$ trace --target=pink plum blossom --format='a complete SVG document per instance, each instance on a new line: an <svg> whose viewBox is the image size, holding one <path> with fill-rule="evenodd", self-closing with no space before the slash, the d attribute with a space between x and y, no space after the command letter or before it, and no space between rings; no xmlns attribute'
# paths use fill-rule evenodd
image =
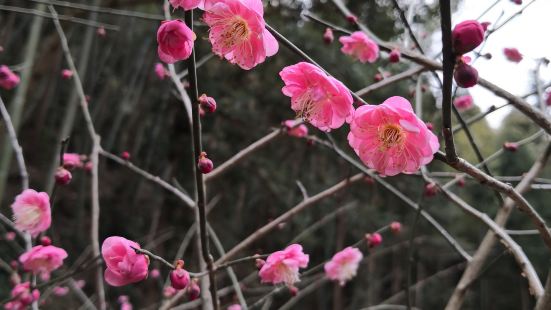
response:
<svg viewBox="0 0 551 310"><path fill-rule="evenodd" d="M507 59L512 62L518 63L523 60L523 55L515 48L504 48L503 51L504 54Z"/></svg>
<svg viewBox="0 0 551 310"><path fill-rule="evenodd" d="M291 107L297 114L297 116L302 118L320 130L327 131L341 127L345 121L349 122L352 118L354 110L352 97L349 91L341 82L326 74L319 68L309 63L301 62L300 63L286 67L279 73L285 85L282 89L283 94L291 98Z"/></svg>
<svg viewBox="0 0 551 310"><path fill-rule="evenodd" d="M163 21L157 32L158 54L159 58L164 62L170 64L174 63L180 60L184 60L190 57L193 49L194 40L197 38L195 34L182 20L172 20L168 21Z"/></svg>
<svg viewBox="0 0 551 310"><path fill-rule="evenodd" d="M471 108L473 105L473 98L469 95L465 95L455 98L455 100L453 102L457 109L461 110L465 110Z"/></svg>
<svg viewBox="0 0 551 310"><path fill-rule="evenodd" d="M331 260L324 265L326 276L330 279L334 281L338 281L341 286L344 286L345 283L350 280L356 275L359 264L363 256L359 249L351 247L348 247L335 254Z"/></svg>
<svg viewBox="0 0 551 310"><path fill-rule="evenodd" d="M37 289L31 290L30 282L24 282L14 286L12 290L10 295L12 299L4 305L4 310L24 310L35 301L39 300L40 293Z"/></svg>
<svg viewBox="0 0 551 310"><path fill-rule="evenodd" d="M300 281L299 276L299 268L306 268L309 261L309 255L303 253L302 245L297 244L292 244L281 251L277 251L268 256L266 262L259 271L259 275L262 283L271 283L273 284L284 283L288 286L292 286L296 282Z"/></svg>
<svg viewBox="0 0 551 310"><path fill-rule="evenodd" d="M297 121L295 120L287 120L284 122L284 126L285 126L287 130L287 134L294 137L301 138L307 136L308 132L308 128L303 124L296 125Z"/></svg>
<svg viewBox="0 0 551 310"><path fill-rule="evenodd" d="M25 271L30 271L34 274L40 274L43 279L48 279L50 273L63 265L63 260L67 257L67 253L64 249L50 245L48 246L36 245L28 251L22 254L19 259Z"/></svg>
<svg viewBox="0 0 551 310"><path fill-rule="evenodd" d="M169 0L170 3L174 8L175 9L182 7L181 8L187 11L187 10L191 10L200 6L201 2L205 2L202 0Z"/></svg>
<svg viewBox="0 0 551 310"><path fill-rule="evenodd" d="M361 159L368 167L377 170L382 176L391 176L401 173L411 174L417 171L422 166L432 161L434 153L438 152L439 144L437 137L429 130L424 122L416 117L409 102L404 98L395 96L388 99L379 105L365 105L360 107L355 111L348 139L350 145Z"/></svg>
<svg viewBox="0 0 551 310"><path fill-rule="evenodd" d="M51 213L49 197L47 193L43 192L38 192L32 189L27 189L17 196L16 197L14 202L11 206L14 216L15 225L17 229L30 233L34 237L49 228L51 224Z"/></svg>
<svg viewBox="0 0 551 310"><path fill-rule="evenodd" d="M266 29L263 17L264 12L261 0L205 0L205 13L203 17L204 22L210 27L209 32L209 39L213 47L213 53L228 60L231 64L236 64L243 69L248 70L265 61L266 57L272 56L276 54L279 47L277 41L270 32Z"/></svg>
<svg viewBox="0 0 551 310"><path fill-rule="evenodd" d="M13 72L6 66L1 64L0 69L0 87L9 90L14 88L19 84L20 80L19 76Z"/></svg>
<svg viewBox="0 0 551 310"><path fill-rule="evenodd" d="M162 63L156 63L154 69L155 73L160 80L163 80L168 74L166 69Z"/></svg>
<svg viewBox="0 0 551 310"><path fill-rule="evenodd" d="M379 48L376 42L369 38L364 32L360 31L356 31L349 36L343 36L338 39L343 45L341 51L345 54L350 55L358 59L362 64L367 62L372 63L376 61L379 55Z"/></svg>
<svg viewBox="0 0 551 310"><path fill-rule="evenodd" d="M149 262L145 255L137 254L133 248L140 249L139 244L135 242L122 237L114 236L105 239L102 245L102 255L106 264L107 268L105 271L105 279L107 283L113 286L123 286L132 283L138 282L146 278L148 273L148 266Z"/></svg>

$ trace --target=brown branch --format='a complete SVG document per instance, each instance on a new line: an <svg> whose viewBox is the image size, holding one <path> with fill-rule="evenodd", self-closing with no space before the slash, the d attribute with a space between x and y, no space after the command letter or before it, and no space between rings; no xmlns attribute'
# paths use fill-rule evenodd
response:
<svg viewBox="0 0 551 310"><path fill-rule="evenodd" d="M360 96L364 96L374 91L402 80L403 80L421 73L427 70L425 66L418 66L412 68L408 70L384 79L376 83L372 84L357 91L356 90L356 94Z"/></svg>

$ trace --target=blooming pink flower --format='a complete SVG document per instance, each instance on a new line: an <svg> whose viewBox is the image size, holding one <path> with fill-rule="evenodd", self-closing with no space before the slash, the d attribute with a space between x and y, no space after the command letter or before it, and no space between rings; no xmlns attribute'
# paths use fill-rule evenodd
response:
<svg viewBox="0 0 551 310"><path fill-rule="evenodd" d="M503 52L506 58L510 61L518 63L523 59L523 55L515 48L505 48L504 47Z"/></svg>
<svg viewBox="0 0 551 310"><path fill-rule="evenodd" d="M227 310L240 310L242 309L240 305L238 304L234 304L229 306L228 306Z"/></svg>
<svg viewBox="0 0 551 310"><path fill-rule="evenodd" d="M286 127L288 135L293 136L299 138L305 137L308 133L308 128L303 124L296 126L296 120L287 120L284 122L284 126Z"/></svg>
<svg viewBox="0 0 551 310"><path fill-rule="evenodd" d="M4 305L4 310L21 310L28 309L26 308L34 302L38 300L40 296L40 292L36 289L31 291L31 287L30 282L24 282L19 284L18 284L12 289L11 294L11 300Z"/></svg>
<svg viewBox="0 0 551 310"><path fill-rule="evenodd" d="M141 281L147 277L148 271L148 260L145 255L135 253L134 248L140 249L139 243L117 236L106 238L102 245L102 255L106 264L107 268L105 271L105 279L107 283L113 286L121 286Z"/></svg>
<svg viewBox="0 0 551 310"><path fill-rule="evenodd" d="M299 281L299 268L306 268L309 261L309 255L303 253L302 245L296 244L292 244L281 251L277 251L268 256L266 262L259 271L259 275L262 283L274 283L272 284L284 283L291 287L294 283Z"/></svg>
<svg viewBox="0 0 551 310"><path fill-rule="evenodd" d="M334 255L330 262L327 262L324 266L325 272L328 278L335 281L338 281L341 286L342 286L356 275L358 267L360 262L363 257L362 253L356 248L351 247L347 247Z"/></svg>
<svg viewBox="0 0 551 310"><path fill-rule="evenodd" d="M455 99L453 102L457 109L461 110L465 110L471 108L473 105L473 100L471 96L469 95L464 95L456 98Z"/></svg>
<svg viewBox="0 0 551 310"><path fill-rule="evenodd" d="M339 81L332 77L327 75L319 68L311 64L304 62L286 67L279 73L285 85L282 89L283 94L291 98L291 108L302 118L321 130L328 131L332 129L338 128L343 125L345 121L349 122L354 112L352 96L345 86Z"/></svg>
<svg viewBox="0 0 551 310"><path fill-rule="evenodd" d="M34 272L32 274L40 274L44 279L48 279L51 272L63 265L63 261L67 256L67 252L61 248L53 246L45 246L39 245L34 247L22 254L19 258L19 260L25 270Z"/></svg>
<svg viewBox="0 0 551 310"><path fill-rule="evenodd" d="M19 76L17 75L13 72L6 66L1 64L0 69L0 87L1 87L7 90L13 89L15 87L19 84L20 80Z"/></svg>
<svg viewBox="0 0 551 310"><path fill-rule="evenodd" d="M362 63L368 62L371 63L375 62L377 60L379 53L379 48L376 42L369 38L365 33L360 31L356 31L349 36L343 36L338 39L343 45L341 51L345 54L350 55L358 59Z"/></svg>
<svg viewBox="0 0 551 310"><path fill-rule="evenodd" d="M401 173L414 173L422 166L427 164L433 159L433 155L439 148L438 138L429 130L424 122L416 117L409 102L404 98L395 96L388 99L379 105L365 105L360 107L355 111L348 138L349 143L356 153L367 166L377 170L382 176L391 176Z"/></svg>
<svg viewBox="0 0 551 310"><path fill-rule="evenodd" d="M169 0L170 4L176 9L180 7L185 10L191 10L200 6L201 2L204 2L201 0Z"/></svg>
<svg viewBox="0 0 551 310"><path fill-rule="evenodd" d="M474 20L466 20L456 25L453 30L452 33L453 48L455 53L459 55L464 54L473 50L483 42L484 38L484 28L478 21Z"/></svg>
<svg viewBox="0 0 551 310"><path fill-rule="evenodd" d="M230 63L237 64L243 69L248 70L265 61L266 57L272 56L276 54L279 47L277 41L273 36L265 27L263 7L261 0L205 0L205 13L203 17L204 22L210 27L209 34L209 39L213 47L213 53L227 59Z"/></svg>
<svg viewBox="0 0 551 310"><path fill-rule="evenodd" d="M57 296L65 296L69 292L69 288L64 286L57 286L53 288L53 294Z"/></svg>
<svg viewBox="0 0 551 310"><path fill-rule="evenodd" d="M158 52L159 58L164 62L170 64L180 60L184 60L190 57L193 49L193 43L196 38L195 34L182 20L172 20L170 21L163 21L157 32Z"/></svg>
<svg viewBox="0 0 551 310"><path fill-rule="evenodd" d="M68 69L63 69L61 72L62 78L65 79L70 79L73 75L73 71L72 71Z"/></svg>
<svg viewBox="0 0 551 310"><path fill-rule="evenodd" d="M154 69L155 73L159 79L163 80L167 75L167 72L163 64L161 63L156 63Z"/></svg>
<svg viewBox="0 0 551 310"><path fill-rule="evenodd" d="M27 189L17 196L16 197L14 202L11 206L14 216L15 226L20 230L28 232L34 237L49 228L51 224L51 212L49 198L48 194L44 192L38 192L31 189Z"/></svg>
<svg viewBox="0 0 551 310"><path fill-rule="evenodd" d="M83 166L83 162L80 154L72 153L64 153L63 156L63 167L70 170L76 168L82 168Z"/></svg>

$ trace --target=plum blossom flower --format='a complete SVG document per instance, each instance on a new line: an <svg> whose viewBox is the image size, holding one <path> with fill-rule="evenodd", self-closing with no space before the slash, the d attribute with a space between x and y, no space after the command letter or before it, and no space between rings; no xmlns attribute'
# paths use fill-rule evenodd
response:
<svg viewBox="0 0 551 310"><path fill-rule="evenodd" d="M356 248L348 247L335 254L331 260L324 265L324 269L327 277L332 280L338 281L341 286L344 286L345 283L355 277L360 262L363 257L362 253Z"/></svg>
<svg viewBox="0 0 551 310"><path fill-rule="evenodd" d="M358 59L362 64L367 62L372 63L376 61L379 55L379 48L376 42L369 38L364 32L360 31L356 31L349 36L343 36L338 39L343 45L341 51L345 54L350 55Z"/></svg>
<svg viewBox="0 0 551 310"><path fill-rule="evenodd" d="M306 268L309 261L309 255L303 253L302 245L297 244L292 244L281 251L277 251L268 256L266 262L259 271L259 275L262 283L274 283L272 284L284 283L288 286L292 286L296 282L300 281L299 276L299 268Z"/></svg>
<svg viewBox="0 0 551 310"><path fill-rule="evenodd" d="M453 103L457 109L461 110L465 110L471 108L473 105L473 98L469 95L464 95L456 98L455 99L453 102Z"/></svg>
<svg viewBox="0 0 551 310"><path fill-rule="evenodd" d="M319 68L311 64L304 62L286 67L279 73L285 85L282 89L283 94L291 98L291 108L296 112L298 116L309 122L320 130L327 131L338 128L343 125L345 121L349 122L352 118L354 110L352 97L349 91L341 82L326 74Z"/></svg>
<svg viewBox="0 0 551 310"><path fill-rule="evenodd" d="M365 105L360 107L355 111L348 138L349 143L356 153L367 166L376 170L383 176L391 176L401 173L414 173L422 166L432 161L433 155L439 148L438 138L429 130L424 122L416 117L409 102L404 98L395 96L388 99L379 105Z"/></svg>
<svg viewBox="0 0 551 310"><path fill-rule="evenodd" d="M48 194L44 192L38 192L31 189L27 189L17 196L16 197L14 202L11 206L14 216L15 225L17 229L28 232L34 237L49 228L51 224L51 212L49 198Z"/></svg>
<svg viewBox="0 0 551 310"><path fill-rule="evenodd" d="M19 76L10 70L7 66L1 64L0 69L0 87L5 88L3 89L9 90L14 88L19 84L20 80Z"/></svg>
<svg viewBox="0 0 551 310"><path fill-rule="evenodd" d="M34 247L22 254L19 258L24 270L30 271L34 274L40 274L43 279L48 279L51 272L63 265L63 260L67 257L67 253L64 249L50 245L46 246L39 245Z"/></svg>
<svg viewBox="0 0 551 310"><path fill-rule="evenodd" d="M12 299L4 305L4 310L21 310L25 309L34 302L38 300L40 296L40 292L36 289L31 291L31 287L30 282L25 282L15 285L10 294Z"/></svg>
<svg viewBox="0 0 551 310"><path fill-rule="evenodd" d="M105 279L107 283L113 286L123 286L132 283L138 282L146 278L148 273L148 266L149 262L148 258L144 255L136 253L133 248L140 249L140 245L135 242L119 236L113 236L106 239L105 240L102 245L102 255L106 264L107 268L105 271Z"/></svg>
<svg viewBox="0 0 551 310"><path fill-rule="evenodd" d="M200 6L203 1L201 0L169 0L170 4L176 9L181 7L183 9L187 11L187 10L191 10Z"/></svg>
<svg viewBox="0 0 551 310"><path fill-rule="evenodd" d="M287 130L287 134L294 137L301 138L305 137L308 133L308 128L303 124L296 125L297 121L295 120L286 120L285 122L284 120L284 125Z"/></svg>
<svg viewBox="0 0 551 310"><path fill-rule="evenodd" d="M236 64L243 69L248 70L265 61L266 57L272 56L276 54L279 47L277 41L270 32L266 29L263 17L264 12L261 0L205 0L205 13L203 17L204 22L209 26L209 39L213 47L213 53L228 60L231 64Z"/></svg>
<svg viewBox="0 0 551 310"><path fill-rule="evenodd" d="M503 51L504 54L507 59L512 62L518 63L523 60L523 55L519 52L517 48L504 48Z"/></svg>
<svg viewBox="0 0 551 310"><path fill-rule="evenodd" d="M158 52L159 59L164 62L170 64L174 63L180 60L184 60L190 57L193 49L193 43L196 38L195 34L182 20L172 20L168 21L163 21L157 32Z"/></svg>

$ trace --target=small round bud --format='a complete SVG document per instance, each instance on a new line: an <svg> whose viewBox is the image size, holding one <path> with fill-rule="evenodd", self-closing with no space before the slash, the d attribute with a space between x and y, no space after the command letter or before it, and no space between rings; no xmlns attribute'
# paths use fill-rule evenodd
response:
<svg viewBox="0 0 551 310"><path fill-rule="evenodd" d="M426 125L428 130L433 130L433 124L431 122L427 122L425 123Z"/></svg>
<svg viewBox="0 0 551 310"><path fill-rule="evenodd" d="M466 20L456 25L452 31L452 35L453 47L455 54L460 55L467 53L473 50L481 44L484 39L484 28L478 21L474 20Z"/></svg>
<svg viewBox="0 0 551 310"><path fill-rule="evenodd" d="M368 184L368 185L372 185L376 182L375 181L372 177L368 176L365 176L364 178L364 182Z"/></svg>
<svg viewBox="0 0 551 310"><path fill-rule="evenodd" d="M192 279L189 286L188 287L187 291L189 300L192 301L198 298L200 295L201 290L198 284L197 283L198 280L195 278L193 279Z"/></svg>
<svg viewBox="0 0 551 310"><path fill-rule="evenodd" d="M201 173L205 174L210 173L213 169L213 163L208 157L207 159L207 154L204 152L202 152L198 161L198 167Z"/></svg>
<svg viewBox="0 0 551 310"><path fill-rule="evenodd" d="M292 296L296 296L298 293L299 289L295 286L288 286L289 291L291 295Z"/></svg>
<svg viewBox="0 0 551 310"><path fill-rule="evenodd" d="M70 70L68 69L64 69L61 71L61 75L63 79L67 80L72 78L73 74L74 73Z"/></svg>
<svg viewBox="0 0 551 310"><path fill-rule="evenodd" d="M331 28L326 28L326 29L323 35L323 39L326 44L331 44L334 40L334 36L333 32Z"/></svg>
<svg viewBox="0 0 551 310"><path fill-rule="evenodd" d="M374 76L374 80L375 82L379 82L379 81L383 80L383 76L379 73L376 73Z"/></svg>
<svg viewBox="0 0 551 310"><path fill-rule="evenodd" d="M62 167L60 167L56 170L55 177L56 184L61 185L66 185L70 183L72 179L72 175L70 171Z"/></svg>
<svg viewBox="0 0 551 310"><path fill-rule="evenodd" d="M217 106L216 102L213 97L209 97L205 94L202 94L198 99L200 105L204 111L208 113L212 113L215 112Z"/></svg>
<svg viewBox="0 0 551 310"><path fill-rule="evenodd" d="M513 142L506 142L503 144L503 148L508 151L512 152L516 152L518 148L519 147L517 143Z"/></svg>
<svg viewBox="0 0 551 310"><path fill-rule="evenodd" d="M260 269L263 267L266 262L265 260L261 259L256 259L255 262L257 268Z"/></svg>
<svg viewBox="0 0 551 310"><path fill-rule="evenodd" d="M465 179L464 177L460 177L458 178L456 183L458 187L464 187L465 185Z"/></svg>
<svg viewBox="0 0 551 310"><path fill-rule="evenodd" d="M154 279L158 278L160 277L160 273L159 269L155 268L149 271L149 277L153 278Z"/></svg>
<svg viewBox="0 0 551 310"><path fill-rule="evenodd" d="M171 286L176 289L179 290L183 289L187 287L190 281L190 277L188 272L183 268L184 264L183 260L178 260L176 263L176 268L170 272L170 273L169 277L171 282Z"/></svg>
<svg viewBox="0 0 551 310"><path fill-rule="evenodd" d="M16 233L12 231L8 232L6 232L4 236L7 241L11 241L15 239L16 235Z"/></svg>
<svg viewBox="0 0 551 310"><path fill-rule="evenodd" d="M51 239L47 236L42 236L40 239L40 244L43 246L48 246L52 244L52 243Z"/></svg>
<svg viewBox="0 0 551 310"><path fill-rule="evenodd" d="M358 20L357 16L356 16L352 14L348 15L347 14L346 18L348 22L354 25L357 24Z"/></svg>
<svg viewBox="0 0 551 310"><path fill-rule="evenodd" d="M367 242L369 248L373 248L378 246L382 243L383 239L381 235L378 233L377 232L370 234L366 234L365 238Z"/></svg>
<svg viewBox="0 0 551 310"><path fill-rule="evenodd" d="M167 298L171 297L177 293L177 290L175 289L171 286L165 286L163 290L163 296Z"/></svg>
<svg viewBox="0 0 551 310"><path fill-rule="evenodd" d="M389 54L389 58L388 56L389 62L394 63L398 63L400 60L401 55L399 50L395 49L393 49Z"/></svg>
<svg viewBox="0 0 551 310"><path fill-rule="evenodd" d="M461 62L462 63L458 64L454 73L454 78L456 82L459 87L468 88L472 87L476 85L478 81L478 71L473 67L465 63Z"/></svg>
<svg viewBox="0 0 551 310"><path fill-rule="evenodd" d="M438 188L436 184L432 182L425 185L424 194L427 197L431 197L435 196L438 192Z"/></svg>
<svg viewBox="0 0 551 310"><path fill-rule="evenodd" d="M402 226L400 222L396 221L393 221L389 226L392 233L395 234L395 235L400 233L401 231Z"/></svg>
<svg viewBox="0 0 551 310"><path fill-rule="evenodd" d="M129 160L130 158L131 157L129 152L127 151L123 151L121 154L121 158L125 160Z"/></svg>
<svg viewBox="0 0 551 310"><path fill-rule="evenodd" d="M101 26L97 29L96 34L101 37L105 37L106 35L106 31L104 27L102 26Z"/></svg>

